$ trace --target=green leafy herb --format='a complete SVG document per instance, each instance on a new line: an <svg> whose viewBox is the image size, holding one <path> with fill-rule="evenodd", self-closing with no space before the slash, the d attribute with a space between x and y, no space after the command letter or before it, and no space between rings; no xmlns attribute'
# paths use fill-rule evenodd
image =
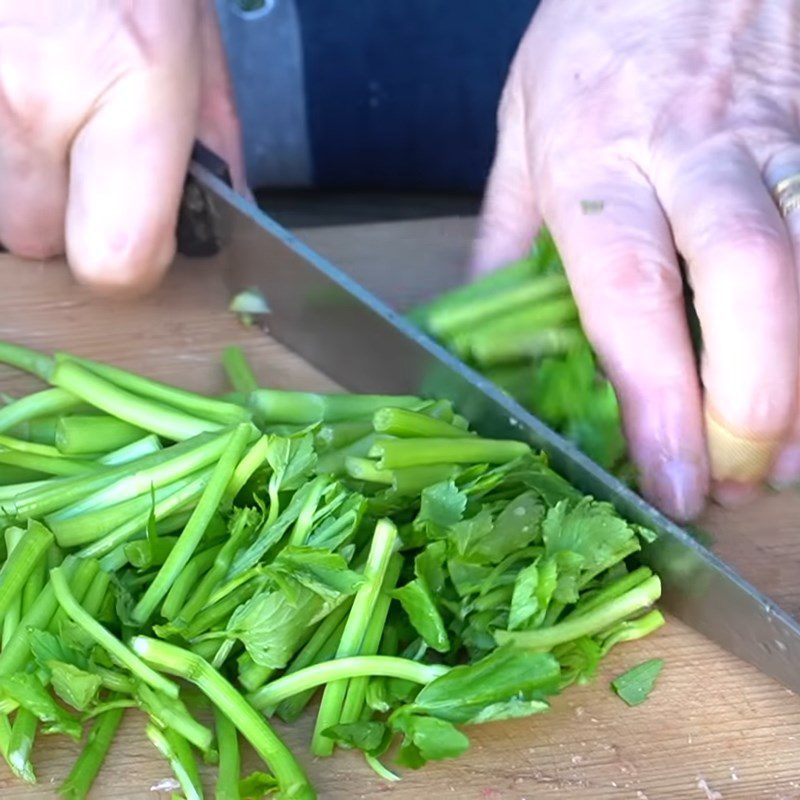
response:
<svg viewBox="0 0 800 800"><path fill-rule="evenodd" d="M636 666L611 681L612 687L617 694L627 705L632 706L638 705L645 701L653 689L656 681L664 665L663 659L653 658Z"/></svg>

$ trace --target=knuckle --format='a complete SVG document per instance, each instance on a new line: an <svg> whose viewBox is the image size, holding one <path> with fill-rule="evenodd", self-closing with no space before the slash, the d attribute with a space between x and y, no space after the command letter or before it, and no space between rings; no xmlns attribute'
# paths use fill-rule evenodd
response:
<svg viewBox="0 0 800 800"><path fill-rule="evenodd" d="M623 239L589 255L581 272L586 294L595 303L609 303L635 307L638 312L659 311L666 306L671 306L683 293L682 278L674 262L653 243Z"/></svg>

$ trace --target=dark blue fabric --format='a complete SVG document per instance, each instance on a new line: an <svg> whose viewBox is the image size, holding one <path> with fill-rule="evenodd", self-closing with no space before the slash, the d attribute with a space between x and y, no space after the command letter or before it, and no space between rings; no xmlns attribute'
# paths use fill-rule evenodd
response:
<svg viewBox="0 0 800 800"><path fill-rule="evenodd" d="M496 107L511 59L537 4L536 0L297 0L304 54L307 109L315 185L325 188L351 188L479 191L483 185L493 156L496 128Z"/></svg>

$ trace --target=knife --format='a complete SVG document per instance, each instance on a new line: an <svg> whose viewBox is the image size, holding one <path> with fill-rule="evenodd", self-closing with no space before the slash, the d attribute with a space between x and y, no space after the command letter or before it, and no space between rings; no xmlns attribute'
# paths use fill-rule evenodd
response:
<svg viewBox="0 0 800 800"><path fill-rule="evenodd" d="M179 250L187 255L218 255L224 263L231 292L254 288L265 297L270 311L259 321L270 335L348 390L358 392L415 394L450 398L482 435L522 439L548 454L552 466L586 494L612 503L625 518L656 531L657 539L643 548L641 559L661 575L663 590L661 605L679 619L794 692L800 694L800 624L697 541L481 376L458 360L312 250L259 209L232 191L224 163L204 148L197 147L188 174L178 232Z"/></svg>

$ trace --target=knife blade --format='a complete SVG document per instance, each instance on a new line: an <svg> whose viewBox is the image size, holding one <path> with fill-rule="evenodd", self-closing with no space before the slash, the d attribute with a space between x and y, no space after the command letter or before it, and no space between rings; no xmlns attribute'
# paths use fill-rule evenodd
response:
<svg viewBox="0 0 800 800"><path fill-rule="evenodd" d="M407 393L450 398L482 435L522 439L548 454L552 466L586 494L612 503L625 518L656 531L657 539L642 549L642 560L660 574L663 586L662 606L684 622L794 692L800 694L800 624L700 543L516 403L475 371L467 367L253 205L237 195L217 173L195 160L190 169L190 193L201 220L190 227L206 241L198 251L221 253L231 292L254 288L263 294L270 309L262 322L268 333L351 392Z"/></svg>

